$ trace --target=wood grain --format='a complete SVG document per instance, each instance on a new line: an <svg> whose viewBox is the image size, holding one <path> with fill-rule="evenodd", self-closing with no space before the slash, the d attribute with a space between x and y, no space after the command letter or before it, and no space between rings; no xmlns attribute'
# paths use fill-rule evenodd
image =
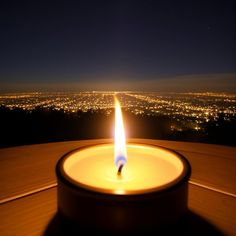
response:
<svg viewBox="0 0 236 236"><path fill-rule="evenodd" d="M48 228L56 213L56 188L55 167L57 161L62 155L71 150L79 147L96 143L102 143L109 140L86 140L80 141L44 144L2 149L0 151L0 196L2 203L0 206L0 235L42 235ZM236 148L214 145L156 140L145 140L135 139L134 142L158 145L172 149L184 155L190 161L192 169L191 184L189 184L189 209L195 214L199 216L202 221L217 228L219 233L230 235L236 235L236 196L236 186L235 182L236 176ZM196 232L196 228L202 227L194 225L193 222L188 222L191 234ZM196 183L202 185L197 187ZM224 191L229 194L220 193ZM215 189L216 191L210 190Z"/></svg>
<svg viewBox="0 0 236 236"><path fill-rule="evenodd" d="M189 185L189 199L188 206L189 204L189 209L201 216L211 224L215 226L225 235L236 235L236 198L234 197L223 194L190 184Z"/></svg>
<svg viewBox="0 0 236 236"><path fill-rule="evenodd" d="M56 213L57 206L56 205L57 203L56 190L55 186L54 188L34 194L28 196L20 199L3 204L0 207L0 217L1 221L0 225L1 225L0 233L2 236L15 235L20 236L20 235L24 236L29 235L42 235L50 221Z"/></svg>
<svg viewBox="0 0 236 236"><path fill-rule="evenodd" d="M0 149L0 201L4 199L28 192L56 183L55 168L56 163L59 158L67 152L81 146L89 145L95 142L91 140L87 140L89 141L85 141L54 143L38 145L24 146L12 148ZM98 143L104 141L100 140L97 140Z"/></svg>
<svg viewBox="0 0 236 236"><path fill-rule="evenodd" d="M0 201L29 192L52 185L56 183L55 166L59 158L64 154L69 151L82 146L90 145L94 143L102 143L112 140L104 140L90 140L69 142L53 143L18 147L12 148L0 149ZM195 181L195 182L208 185L231 193L236 194L236 187L234 181L236 178L236 157L236 148L222 146L201 144L197 143L175 142L170 141L134 139L129 141L140 143L145 143L163 146L177 151L185 156L191 162L192 168L192 173L191 180Z"/></svg>
<svg viewBox="0 0 236 236"><path fill-rule="evenodd" d="M47 230L54 218L57 212L57 208L56 187L43 191L36 194L33 194L23 198L0 205L1 235L7 236L14 235L22 236L29 235L43 235ZM236 202L235 198L216 192L207 190L203 188L189 184L189 209L201 217L201 220L210 227L215 227L219 230L215 232L227 235L235 235L236 229ZM190 227L191 234L196 231L204 233L206 228L199 229L195 229L192 223L187 222L186 227ZM55 231L59 231L60 225L54 225Z"/></svg>
<svg viewBox="0 0 236 236"><path fill-rule="evenodd" d="M199 153L180 151L180 153L184 155L189 161L191 163L192 171L191 177L191 181L211 187L234 194L236 197L236 185L234 180L236 180L236 158L235 159L214 155L214 152L210 155ZM235 156L236 157L236 153Z"/></svg>

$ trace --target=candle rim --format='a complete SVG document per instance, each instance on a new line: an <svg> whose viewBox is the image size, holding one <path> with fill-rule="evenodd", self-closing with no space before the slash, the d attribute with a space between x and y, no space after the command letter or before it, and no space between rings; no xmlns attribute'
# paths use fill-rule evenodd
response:
<svg viewBox="0 0 236 236"><path fill-rule="evenodd" d="M96 147L106 145L113 144L111 140L110 142L104 142L97 144L91 144L80 147L72 150L63 155L61 159L57 162L56 170L57 176L58 176L65 180L66 183L69 184L75 188L83 189L83 190L95 193L105 195L124 196L133 196L144 195L155 193L159 193L165 192L174 188L180 184L188 180L191 174L191 167L189 161L181 154L172 149L153 144L147 144L139 142L127 142L127 145L140 145L153 148L159 148L170 153L175 155L181 162L183 166L183 169L179 176L175 179L166 184L152 188L147 189L133 190L126 190L124 194L112 192L111 190L92 186L79 182L75 180L68 175L64 169L64 163L70 156L76 152L93 147Z"/></svg>

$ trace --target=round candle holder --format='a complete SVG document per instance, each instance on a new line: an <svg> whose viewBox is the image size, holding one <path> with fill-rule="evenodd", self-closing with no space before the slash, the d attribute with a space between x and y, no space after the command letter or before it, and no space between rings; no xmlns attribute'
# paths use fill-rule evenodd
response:
<svg viewBox="0 0 236 236"><path fill-rule="evenodd" d="M81 147L66 154L57 162L56 171L58 186L58 211L67 219L79 227L96 230L116 232L138 232L153 229L162 229L171 225L179 221L185 213L187 209L188 193L188 182L191 172L191 168L189 162L180 154L165 148L157 146L143 144L145 148L148 147L168 153L179 161L183 167L180 174L173 180L163 186L159 186L145 190L129 190L119 193L115 191L111 191L101 188L92 187L74 179L69 175L65 169L65 163L76 154L78 156L83 152L93 147L98 147L102 145L109 146L113 145L109 143L100 145ZM143 145L141 144L133 144L136 145Z"/></svg>

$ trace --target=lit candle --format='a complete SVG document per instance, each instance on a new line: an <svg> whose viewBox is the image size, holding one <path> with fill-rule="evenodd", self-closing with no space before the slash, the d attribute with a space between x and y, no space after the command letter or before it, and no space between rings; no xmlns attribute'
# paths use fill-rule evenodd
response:
<svg viewBox="0 0 236 236"><path fill-rule="evenodd" d="M59 161L57 166L58 186L58 205L59 211L69 218L80 223L82 225L93 225L99 229L120 230L131 230L149 227L159 227L174 222L180 218L187 208L187 182L190 175L190 167L186 159L178 154L167 149L155 146L132 143L126 144L125 134L120 105L116 99L115 124L115 139L114 144L110 143L90 146L73 151L66 155Z"/></svg>

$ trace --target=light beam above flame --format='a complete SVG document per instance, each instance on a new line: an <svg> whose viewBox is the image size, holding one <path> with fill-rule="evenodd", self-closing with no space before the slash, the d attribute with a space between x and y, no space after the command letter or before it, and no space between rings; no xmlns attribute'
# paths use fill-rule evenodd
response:
<svg viewBox="0 0 236 236"><path fill-rule="evenodd" d="M115 164L118 169L118 174L120 174L123 167L126 163L127 161L126 142L125 132L124 127L121 109L120 104L117 98L115 96L115 144L114 142L115 148L115 153L114 151L115 157L114 155L115 160Z"/></svg>

